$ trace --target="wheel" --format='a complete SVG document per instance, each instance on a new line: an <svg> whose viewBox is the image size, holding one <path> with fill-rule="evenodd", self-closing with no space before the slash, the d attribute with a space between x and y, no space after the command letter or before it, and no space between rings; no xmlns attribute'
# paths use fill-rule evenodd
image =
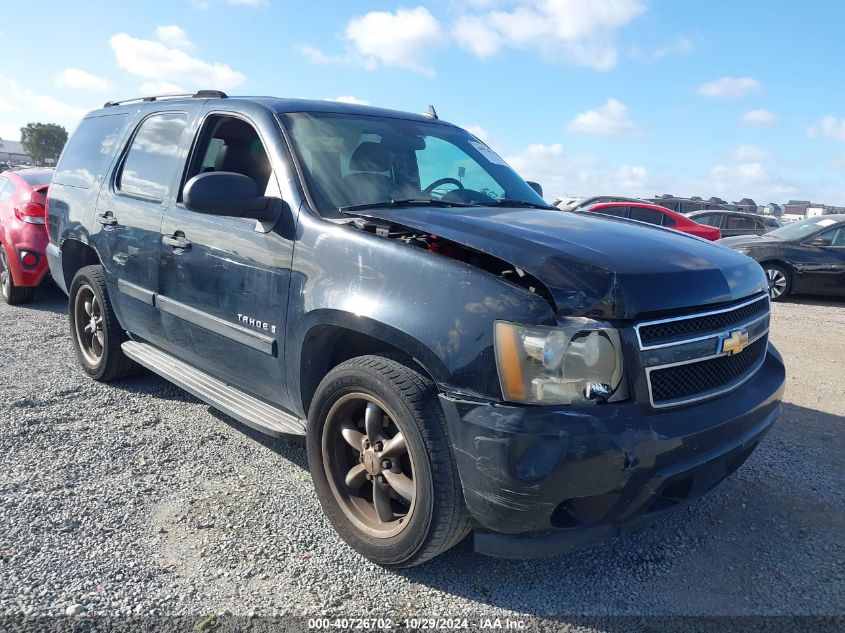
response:
<svg viewBox="0 0 845 633"><path fill-rule="evenodd" d="M34 297L35 288L31 287L19 287L15 285L12 276L5 247L0 246L0 294L5 302L9 305L18 305L30 302Z"/></svg>
<svg viewBox="0 0 845 633"><path fill-rule="evenodd" d="M769 294L771 301L779 301L786 297L791 292L792 280L789 271L784 267L778 264L768 263L762 265L768 281Z"/></svg>
<svg viewBox="0 0 845 633"><path fill-rule="evenodd" d="M75 276L71 285L69 296L69 318L71 334L78 360L84 371L95 380L105 382L121 378L132 372L136 366L122 351L121 345L127 338L114 313L107 293L104 276L101 265L83 267Z"/></svg>
<svg viewBox="0 0 845 633"><path fill-rule="evenodd" d="M377 356L362 356L342 363L330 371L319 385L310 408L307 442L309 467L322 508L337 532L353 549L374 562L388 567L408 567L424 562L457 544L469 531L469 523L454 459L447 436L444 417L434 384L418 372L393 359Z"/></svg>

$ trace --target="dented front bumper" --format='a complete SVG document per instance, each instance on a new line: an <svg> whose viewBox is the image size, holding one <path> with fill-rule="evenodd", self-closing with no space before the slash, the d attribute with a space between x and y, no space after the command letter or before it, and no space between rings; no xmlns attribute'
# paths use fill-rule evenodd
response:
<svg viewBox="0 0 845 633"><path fill-rule="evenodd" d="M629 531L654 518L661 511L701 495L739 467L778 417L785 378L782 358L771 344L762 369L741 388L711 401L667 411L657 411L636 403L601 405L590 408L521 406L477 401L441 394L467 506L475 521L475 549L483 553L508 558L529 558L565 553Z"/></svg>

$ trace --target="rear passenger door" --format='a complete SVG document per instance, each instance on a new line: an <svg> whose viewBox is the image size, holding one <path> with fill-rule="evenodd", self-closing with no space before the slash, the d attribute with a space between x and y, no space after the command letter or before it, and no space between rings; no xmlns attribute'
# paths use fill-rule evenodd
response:
<svg viewBox="0 0 845 633"><path fill-rule="evenodd" d="M289 407L284 372L284 338L294 236L286 236L254 220L197 213L187 209L182 202L184 183L197 174L218 171L237 172L251 177L267 195L282 198L266 149L268 135L274 133L265 120L263 128L240 114L210 110L202 121L174 205L165 211L159 239L162 243L159 261L159 293L156 300L166 334L168 352L227 383L284 408Z"/></svg>
<svg viewBox="0 0 845 633"><path fill-rule="evenodd" d="M176 110L146 112L137 123L116 164L108 183L98 200L93 231L105 267L112 302L122 325L138 339L160 342L165 340L160 319L154 305L154 297L158 284L158 262L161 236L160 232L162 217L168 206L171 192L181 173L185 158L185 135L191 114L189 107Z"/></svg>

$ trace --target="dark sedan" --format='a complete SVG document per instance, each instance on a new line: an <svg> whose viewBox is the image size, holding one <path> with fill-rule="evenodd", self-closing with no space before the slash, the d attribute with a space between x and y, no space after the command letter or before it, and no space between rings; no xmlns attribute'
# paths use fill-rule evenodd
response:
<svg viewBox="0 0 845 633"><path fill-rule="evenodd" d="M742 235L761 235L781 227L780 222L774 217L734 211L720 210L705 210L686 213L687 217L696 222L720 229L722 236L727 237Z"/></svg>
<svg viewBox="0 0 845 633"><path fill-rule="evenodd" d="M772 300L777 301L793 293L845 296L845 215L824 215L794 222L761 236L749 236L727 237L718 242L753 258L760 262L769 280L769 292Z"/></svg>

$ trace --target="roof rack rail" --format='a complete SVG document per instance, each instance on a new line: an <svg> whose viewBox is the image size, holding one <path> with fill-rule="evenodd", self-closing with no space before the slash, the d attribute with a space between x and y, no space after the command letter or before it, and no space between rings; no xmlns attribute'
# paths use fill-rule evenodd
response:
<svg viewBox="0 0 845 633"><path fill-rule="evenodd" d="M110 107L137 101L146 102L156 101L161 99L184 98L193 98L204 99L219 98L221 99L229 97L223 92L218 90L200 90L195 93L167 93L142 97L138 97L115 101L109 101L105 103L103 107Z"/></svg>

